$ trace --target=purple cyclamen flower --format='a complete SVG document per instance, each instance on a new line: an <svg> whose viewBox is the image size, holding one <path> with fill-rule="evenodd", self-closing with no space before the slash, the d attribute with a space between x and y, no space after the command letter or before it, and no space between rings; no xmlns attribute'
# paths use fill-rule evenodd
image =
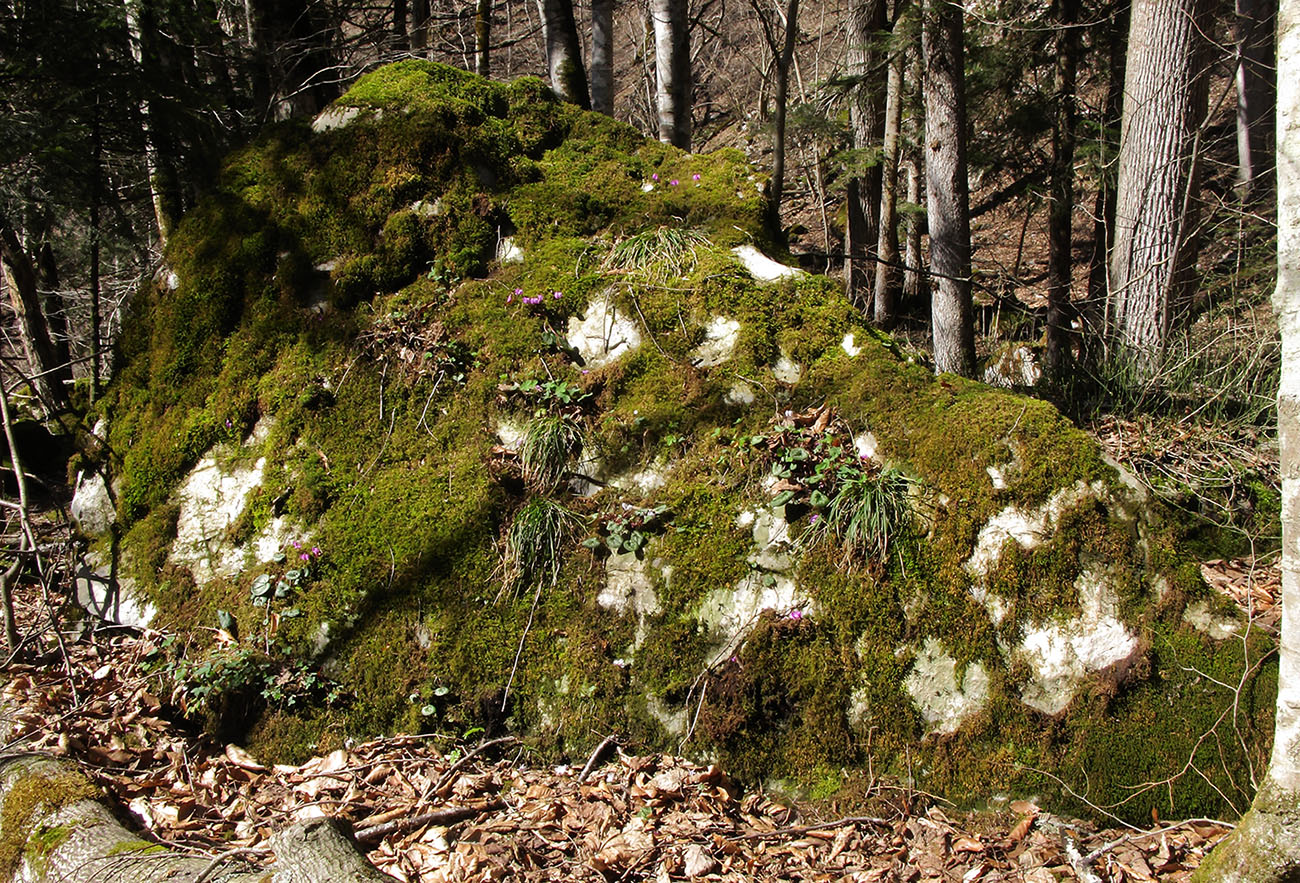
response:
<svg viewBox="0 0 1300 883"><path fill-rule="evenodd" d="M679 182L677 179L673 179L670 181L670 185L674 187L678 186Z"/></svg>
<svg viewBox="0 0 1300 883"><path fill-rule="evenodd" d="M652 177L652 180L656 182L659 181L659 177L658 173L653 173L651 177Z"/></svg>
<svg viewBox="0 0 1300 883"><path fill-rule="evenodd" d="M306 553L303 553L299 556L302 561L306 562L310 560L310 555Z"/></svg>
<svg viewBox="0 0 1300 883"><path fill-rule="evenodd" d="M701 180L701 176L699 173L695 173L692 177L692 181L698 182Z"/></svg>
<svg viewBox="0 0 1300 883"><path fill-rule="evenodd" d="M310 553L314 556L320 556L322 553L318 546L313 546Z"/></svg>
<svg viewBox="0 0 1300 883"><path fill-rule="evenodd" d="M809 518L809 523L812 524L816 523L820 517L818 513L812 513Z"/></svg>
<svg viewBox="0 0 1300 883"><path fill-rule="evenodd" d="M505 300L505 303L508 304L512 303L514 295L512 294L508 294Z"/></svg>
<svg viewBox="0 0 1300 883"><path fill-rule="evenodd" d="M789 615L790 619L797 621L803 618L803 613L799 608L795 608L790 611Z"/></svg>
<svg viewBox="0 0 1300 883"><path fill-rule="evenodd" d="M557 290L553 292L553 298L559 300L562 296L562 292L561 292Z"/></svg>

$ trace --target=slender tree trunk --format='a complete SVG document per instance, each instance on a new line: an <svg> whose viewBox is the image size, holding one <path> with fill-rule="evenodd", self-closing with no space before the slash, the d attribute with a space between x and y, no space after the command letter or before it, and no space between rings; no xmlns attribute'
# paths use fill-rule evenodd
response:
<svg viewBox="0 0 1300 883"><path fill-rule="evenodd" d="M592 43L590 73L591 77L591 101L593 110L613 116L613 51L614 37L613 24L614 0L592 0L591 8L592 26Z"/></svg>
<svg viewBox="0 0 1300 883"><path fill-rule="evenodd" d="M1278 163L1277 170L1278 276L1273 301L1281 336L1282 362L1278 401L1282 528L1281 594L1282 614L1279 637L1278 684L1274 738L1269 767L1250 809L1233 832L1208 856L1194 877L1194 881L1231 881L1243 883L1284 883L1300 876L1300 0L1282 0L1279 10L1277 100Z"/></svg>
<svg viewBox="0 0 1300 883"><path fill-rule="evenodd" d="M1115 237L1110 259L1108 335L1117 355L1131 363L1139 380L1149 380L1158 373L1170 332L1189 295L1196 254L1199 189L1199 130L1205 109L1205 79L1199 46L1208 7L1207 0L1136 0L1132 5L1118 174Z"/></svg>
<svg viewBox="0 0 1300 883"><path fill-rule="evenodd" d="M1075 119L1076 114L1075 89L1079 42L1078 20L1081 0L1055 0L1055 17L1057 23L1051 167L1050 171L1048 295L1046 343L1044 360L1049 375L1059 378L1072 358L1071 304L1074 180Z"/></svg>
<svg viewBox="0 0 1300 883"><path fill-rule="evenodd" d="M936 372L973 376L975 368L974 332L971 290L971 254L968 181L966 154L966 119L964 73L964 31L962 7L945 0L925 0L922 42L926 65L925 94L926 179L931 265L933 276L931 311Z"/></svg>
<svg viewBox="0 0 1300 883"><path fill-rule="evenodd" d="M653 20L655 40L656 99L659 138L684 150L690 150L692 129L690 41L687 0L651 0L651 15Z"/></svg>
<svg viewBox="0 0 1300 883"><path fill-rule="evenodd" d="M847 23L846 74L857 81L850 92L849 111L854 150L864 152L877 149L883 140L886 81L882 74L884 56L882 37L887 25L887 0L852 0ZM870 252L877 246L881 192L882 170L878 162L863 170L857 183L846 192L847 215L844 278L848 295L857 302L865 299L873 272Z"/></svg>
<svg viewBox="0 0 1300 883"><path fill-rule="evenodd" d="M783 44L777 62L774 122L773 167L768 208L770 229L777 232L782 230L780 210L784 191L786 129L789 77L795 46L797 41L799 0L788 0Z"/></svg>
<svg viewBox="0 0 1300 883"><path fill-rule="evenodd" d="M393 45L400 50L408 45L408 0L392 0L392 35Z"/></svg>
<svg viewBox="0 0 1300 883"><path fill-rule="evenodd" d="M1100 176L1093 209L1094 224L1092 250L1089 262L1088 295L1084 307L1086 329L1081 341L1087 359L1091 359L1094 338L1103 335L1109 283L1107 261L1115 227L1115 178L1113 164L1118 154L1118 133L1121 121L1124 90L1124 66L1129 5L1121 3L1115 13L1115 19L1108 27L1108 79L1106 95L1102 110L1100 142Z"/></svg>
<svg viewBox="0 0 1300 883"><path fill-rule="evenodd" d="M158 135L152 103L149 98L142 98L139 109L144 145L144 162L160 245L165 246L179 214L179 200L175 192L175 183L158 145ZM148 78L145 26L142 16L141 0L123 0L127 35L133 62Z"/></svg>
<svg viewBox="0 0 1300 883"><path fill-rule="evenodd" d="M928 295L927 281L922 271L922 253L921 244L923 220L918 211L923 199L923 127L916 113L908 115L904 122L904 162L907 179L906 201L914 208L906 216L906 246L904 259L903 296L905 301L916 303ZM920 90L924 80L923 54L913 47L908 50L911 57L909 78L913 88ZM914 100L911 106L919 107L921 100Z"/></svg>
<svg viewBox="0 0 1300 883"><path fill-rule="evenodd" d="M566 100L583 108L590 108L586 75L582 60L580 45L573 10L572 0L538 0L543 22L543 31L551 87Z"/></svg>
<svg viewBox="0 0 1300 883"><path fill-rule="evenodd" d="M904 54L901 46L893 46L888 66L881 168L881 191L877 251L879 259L875 267L874 290L874 321L881 327L890 327L896 319L900 284L897 203L900 165L900 135L902 115ZM903 3L899 3L895 13L895 29L903 11Z"/></svg>
<svg viewBox="0 0 1300 883"><path fill-rule="evenodd" d="M7 388L4 378L0 376L0 416L18 492L19 515L23 528L19 546L19 553L11 564L0 576L0 607L3 613L3 626L7 648L11 655L17 653L20 644L13 602L13 585L22 569L24 558L23 553L30 550L29 536L28 503L23 459L15 438Z"/></svg>
<svg viewBox="0 0 1300 883"><path fill-rule="evenodd" d="M71 381L71 369L66 359L60 359L52 338L39 293L37 268L20 241L14 228L0 217L0 257L12 307L17 317L20 336L37 394L51 414L65 411L69 406L67 383Z"/></svg>
<svg viewBox="0 0 1300 883"><path fill-rule="evenodd" d="M1237 54L1237 135L1238 157L1237 191L1243 199L1249 199L1262 189L1268 188L1272 166L1274 131L1273 122L1276 93L1274 81L1274 31L1277 8L1276 0L1236 0L1236 16L1234 22L1234 38Z"/></svg>
<svg viewBox="0 0 1300 883"><path fill-rule="evenodd" d="M489 77L491 72L490 55L492 12L492 0L477 0L475 18L475 72L480 76Z"/></svg>
<svg viewBox="0 0 1300 883"><path fill-rule="evenodd" d="M428 50L428 28L430 9L428 0L412 0L411 7L411 26L409 32L409 46L412 53L418 56L423 56ZM476 42L476 61L478 47Z"/></svg>

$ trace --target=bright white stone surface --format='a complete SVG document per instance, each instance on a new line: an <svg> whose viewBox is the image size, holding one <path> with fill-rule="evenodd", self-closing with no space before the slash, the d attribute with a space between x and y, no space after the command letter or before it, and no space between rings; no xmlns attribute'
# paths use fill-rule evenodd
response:
<svg viewBox="0 0 1300 883"><path fill-rule="evenodd" d="M940 641L933 637L928 637L914 659L912 666L904 680L905 687L929 728L928 732L944 734L955 732L966 718L982 709L987 704L989 692L989 679L987 671L981 663L974 662L967 665L960 683L957 679L957 661L945 652Z"/></svg>
<svg viewBox="0 0 1300 883"><path fill-rule="evenodd" d="M1188 605L1184 613L1184 621L1195 628L1205 633L1215 640L1221 641L1239 634L1241 625L1237 619L1228 617L1218 616L1211 611L1209 601L1203 599Z"/></svg>
<svg viewBox="0 0 1300 883"><path fill-rule="evenodd" d="M592 298L583 317L570 317L567 337L569 345L578 350L589 367L595 368L614 361L638 348L641 343L641 335L636 321L619 313L608 292Z"/></svg>
<svg viewBox="0 0 1300 883"><path fill-rule="evenodd" d="M773 375L777 381L792 385L799 381L803 372L803 367L793 361L789 355L783 351L773 369Z"/></svg>
<svg viewBox="0 0 1300 883"><path fill-rule="evenodd" d="M322 133L335 129L345 127L356 119L361 113L361 108L355 107L342 107L332 106L325 109L314 118L311 125L313 132Z"/></svg>
<svg viewBox="0 0 1300 883"><path fill-rule="evenodd" d="M742 381L736 381L727 391L724 395L724 400L727 404L736 405L748 405L753 404L756 399L756 395L753 389L749 384Z"/></svg>
<svg viewBox="0 0 1300 883"><path fill-rule="evenodd" d="M80 532L87 537L96 537L105 534L116 520L115 509L103 476L97 472L81 472L77 475L74 495L69 507L70 514Z"/></svg>
<svg viewBox="0 0 1300 883"><path fill-rule="evenodd" d="M856 451L859 457L874 461L878 461L878 442L874 434L869 431L865 431L855 436L853 440Z"/></svg>
<svg viewBox="0 0 1300 883"><path fill-rule="evenodd" d="M496 257L498 262L503 265L523 263L525 257L523 251L516 243L514 237L504 237L498 245Z"/></svg>
<svg viewBox="0 0 1300 883"><path fill-rule="evenodd" d="M692 364L701 367L714 367L730 359L737 343L741 326L738 321L720 316L714 316L705 330L705 340L691 352Z"/></svg>
<svg viewBox="0 0 1300 883"><path fill-rule="evenodd" d="M853 332L847 332L841 342L841 349L851 358L858 356L862 351L861 347L856 344L855 340L855 336Z"/></svg>
<svg viewBox="0 0 1300 883"><path fill-rule="evenodd" d="M734 247L732 250L746 270L759 282L774 282L789 278L795 278L808 275L803 270L785 265L771 259L752 246L748 245Z"/></svg>
<svg viewBox="0 0 1300 883"><path fill-rule="evenodd" d="M988 521L978 535L975 548L971 556L963 565L972 576L979 578L987 575L999 560L1004 543L1012 538L1024 549L1033 549L1052 537L1061 513L1088 498L1100 498L1104 492L1104 485L1099 481L1090 484L1080 481L1074 485L1059 491L1040 507L1027 511L1013 505L1007 507Z"/></svg>

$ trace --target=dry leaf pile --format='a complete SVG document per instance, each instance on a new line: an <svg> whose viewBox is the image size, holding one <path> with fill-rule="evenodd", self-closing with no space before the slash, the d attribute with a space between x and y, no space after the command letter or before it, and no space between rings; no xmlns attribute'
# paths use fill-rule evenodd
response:
<svg viewBox="0 0 1300 883"><path fill-rule="evenodd" d="M1184 824L1153 833L1101 831L1045 813L1031 803L1016 803L997 815L951 816L922 795L878 782L866 792L874 815L826 818L824 809L783 806L760 791L746 793L721 770L667 755L637 756L611 750L605 763L591 768L530 768L517 741L505 737L471 750L440 736L401 736L351 745L296 766L266 766L237 746L213 746L172 718L159 675L149 673L145 660L161 641L160 632L86 629L63 640L66 656L54 641L43 609L26 594L19 602L36 662L9 664L1 692L16 738L75 761L145 830L162 842L212 855L240 847L256 857L267 836L293 819L322 815L345 819L375 866L402 881L568 880L851 881L1034 881L1080 879L1109 881L1184 880L1225 829L1213 824Z"/></svg>

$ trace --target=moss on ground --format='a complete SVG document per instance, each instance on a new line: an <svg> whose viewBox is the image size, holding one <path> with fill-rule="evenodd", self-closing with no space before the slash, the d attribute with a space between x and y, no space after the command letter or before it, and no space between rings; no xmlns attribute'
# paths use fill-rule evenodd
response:
<svg viewBox="0 0 1300 883"><path fill-rule="evenodd" d="M234 614L245 635L265 632L250 589L267 564L202 587L168 556L179 514L171 491L215 443L235 447L261 424L266 478L220 541L251 543L278 521L321 550L309 576L273 609L284 614L271 650L318 664L351 698L328 708L268 708L247 735L264 760L298 760L353 738L398 730L521 731L554 756L580 757L608 732L627 733L640 749L678 749L682 736L662 720L691 710L689 750L717 756L748 780L779 778L825 793L838 769L868 764L963 800L1003 789L1064 795L1063 781L1128 819L1146 818L1158 796L1162 814L1216 814L1235 805L1267 745L1273 668L1247 665L1239 642L1212 643L1181 622L1186 603L1205 591L1173 518L1132 502L1093 444L1050 405L909 364L887 337L867 330L836 283L818 275L759 285L729 250L740 243L775 249L764 218L763 182L735 152L690 155L557 101L537 79L496 84L441 66L411 60L362 77L336 107L357 112L341 126L316 134L304 123L278 125L229 158L217 190L179 227L167 252L170 270L137 298L121 346L122 368L102 403L117 486L124 570L172 626L213 626L218 608ZM769 456L753 443L779 418L824 406L917 481L915 523L885 560L849 571L827 545L803 550L790 574L810 606L802 620L769 612L735 642L700 619L701 602L762 574L750 527L737 519L769 504ZM502 538L531 496L500 428L525 425L537 411L577 421L605 489L588 498L548 491L583 520L554 583L506 584ZM1030 626L1079 612L1078 577L1099 567L1109 575L1121 617L1144 649L1124 672L1097 672L1060 716L1048 718L1018 701L1028 676L1012 649ZM953 736L931 735L902 683L926 638L938 639L962 672L978 661L990 675L990 701ZM1009 611L997 625L975 598L965 565L983 524L1010 506L1029 511L1082 482L1103 489L1060 513L1055 537L1030 550L1010 541L984 582ZM608 610L604 558L578 545L625 512L660 505L668 512L640 548L655 604ZM602 366L586 365L565 340L569 323L606 295L643 335L641 348ZM689 260L664 279L651 267L610 269L611 251L639 233L692 230ZM696 353L718 317L739 323L734 349L711 365ZM497 241L511 235L525 248L522 263L497 264ZM1202 772L1132 796L1128 788L1191 768ZM1233 701L1215 682L1246 684L1231 724L1220 718ZM773 370L785 359L801 366L797 382ZM789 510L796 540L810 520ZM1249 661L1264 659L1266 640L1255 639ZM840 344L851 333L859 350L852 358Z"/></svg>

